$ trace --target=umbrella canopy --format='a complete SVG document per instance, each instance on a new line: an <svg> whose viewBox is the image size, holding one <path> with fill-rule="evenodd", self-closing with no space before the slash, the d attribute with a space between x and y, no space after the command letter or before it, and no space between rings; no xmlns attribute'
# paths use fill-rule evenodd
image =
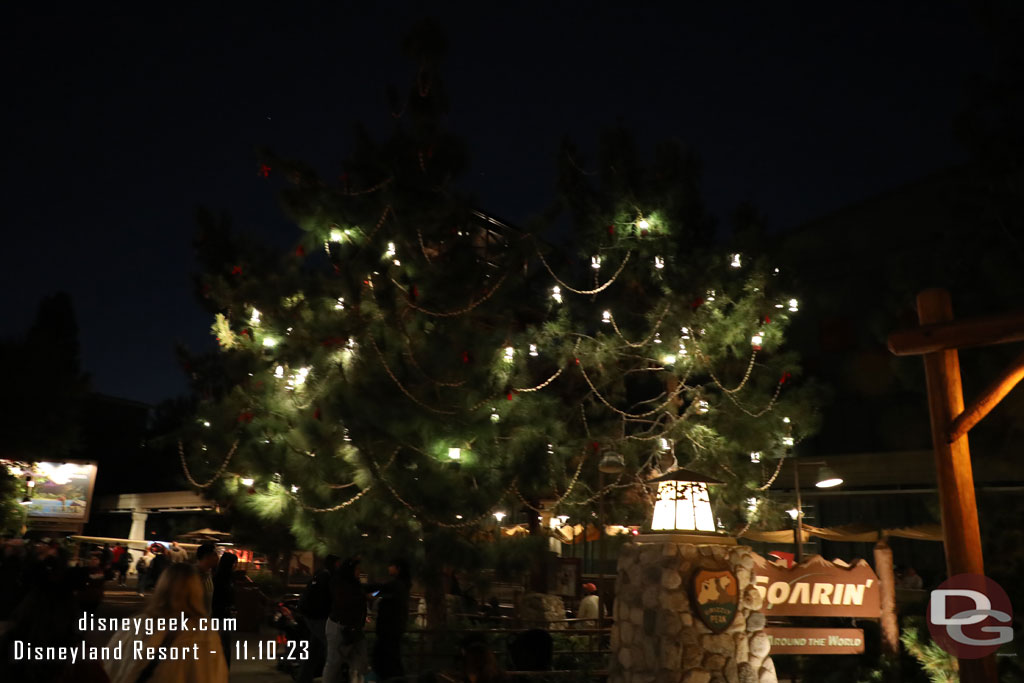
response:
<svg viewBox="0 0 1024 683"><path fill-rule="evenodd" d="M182 538L188 538L207 537L215 539L222 537L228 537L232 535L228 532L220 531L208 528L205 528L179 535Z"/></svg>

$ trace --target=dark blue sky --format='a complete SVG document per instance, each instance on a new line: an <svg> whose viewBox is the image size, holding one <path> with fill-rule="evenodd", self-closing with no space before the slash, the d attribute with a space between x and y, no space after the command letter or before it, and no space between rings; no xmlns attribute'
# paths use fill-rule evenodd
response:
<svg viewBox="0 0 1024 683"><path fill-rule="evenodd" d="M23 10L1 21L6 131L3 159L0 337L23 333L41 296L62 289L71 292L78 312L84 366L98 391L152 403L185 390L185 382L171 352L176 339L198 348L209 344L209 320L195 302L190 282L195 209L200 204L227 210L246 233L289 243L298 234L280 217L270 183L257 176L254 149L263 144L283 155L307 160L334 178L356 119L384 132L390 123L383 90L391 82L404 90L412 74L397 45L412 21L431 12L451 34L447 77L453 108L450 127L468 140L474 162L465 182L488 211L521 222L550 201L556 147L566 132L585 147L620 116L647 143L671 136L693 145L705 161L705 193L714 212L725 218L737 201L752 200L780 230L963 160L950 131L969 73L988 70L989 49L962 2L865 2L582 3L520 2L501 9L478 3L383 3L296 3L272 13L244 5L213 9Z"/></svg>

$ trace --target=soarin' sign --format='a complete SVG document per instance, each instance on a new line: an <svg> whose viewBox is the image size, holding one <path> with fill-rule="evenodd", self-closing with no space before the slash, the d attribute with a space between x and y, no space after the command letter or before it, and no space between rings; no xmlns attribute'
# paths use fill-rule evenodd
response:
<svg viewBox="0 0 1024 683"><path fill-rule="evenodd" d="M791 569L756 555L753 582L763 599L763 612L769 616L802 616L879 618L881 613L879 582L877 575L863 559L849 566L841 561L829 562L818 556L813 556Z"/></svg>

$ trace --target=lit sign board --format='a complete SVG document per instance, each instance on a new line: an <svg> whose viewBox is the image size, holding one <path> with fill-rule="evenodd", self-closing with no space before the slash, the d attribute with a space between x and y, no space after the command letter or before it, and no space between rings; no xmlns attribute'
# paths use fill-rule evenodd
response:
<svg viewBox="0 0 1024 683"><path fill-rule="evenodd" d="M28 462L2 461L9 472L31 486L26 487L28 500L24 504L27 510L30 523L34 520L49 520L85 523L88 519L97 468L96 463L81 461L41 462Z"/></svg>
<svg viewBox="0 0 1024 683"><path fill-rule="evenodd" d="M872 568L862 559L851 565L839 562L828 562L818 555L790 568L770 562L756 555L753 583L763 599L762 611L769 617L796 616L879 618L881 614L879 580Z"/></svg>

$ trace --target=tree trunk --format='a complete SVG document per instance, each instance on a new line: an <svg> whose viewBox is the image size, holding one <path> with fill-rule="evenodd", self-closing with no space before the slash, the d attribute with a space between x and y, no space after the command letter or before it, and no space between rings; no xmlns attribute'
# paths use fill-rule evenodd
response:
<svg viewBox="0 0 1024 683"><path fill-rule="evenodd" d="M898 663L900 637L895 598L895 577L892 551L884 537L877 542L874 548L875 569L880 581L881 613L880 625L883 654ZM899 672L895 671L889 674L889 681L899 681Z"/></svg>

